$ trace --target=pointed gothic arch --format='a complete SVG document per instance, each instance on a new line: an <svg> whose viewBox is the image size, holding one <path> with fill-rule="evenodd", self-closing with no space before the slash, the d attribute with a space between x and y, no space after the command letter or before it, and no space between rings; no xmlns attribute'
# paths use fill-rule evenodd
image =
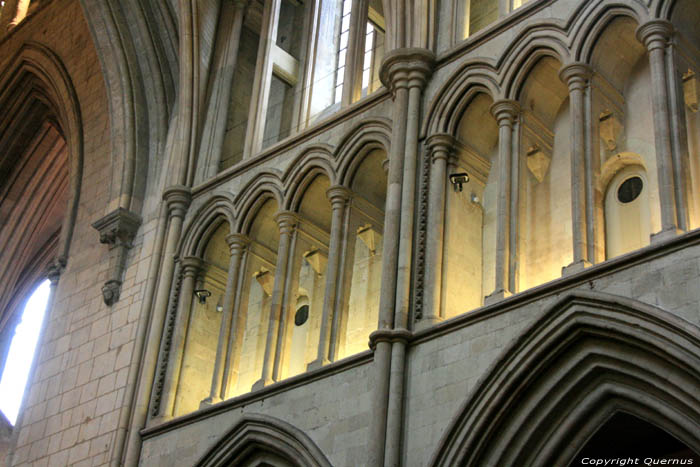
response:
<svg viewBox="0 0 700 467"><path fill-rule="evenodd" d="M289 466L300 467L331 467L330 463L323 453L309 436L297 428L283 421L269 415L255 414L247 414L202 457L196 465L200 467L222 467L230 465L250 465L246 462L262 457L283 461Z"/></svg>
<svg viewBox="0 0 700 467"><path fill-rule="evenodd" d="M562 298L507 348L476 387L458 413L442 440L431 465L566 465L605 422L616 413L625 412L660 427L695 451L700 453L700 397L695 390L700 373L700 328L662 309L629 299L609 294L577 291Z"/></svg>

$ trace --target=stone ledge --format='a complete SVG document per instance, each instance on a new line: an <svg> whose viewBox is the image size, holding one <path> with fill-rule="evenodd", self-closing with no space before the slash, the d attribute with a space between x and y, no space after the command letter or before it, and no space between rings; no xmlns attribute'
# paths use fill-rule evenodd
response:
<svg viewBox="0 0 700 467"><path fill-rule="evenodd" d="M140 431L141 439L146 440L200 421L227 411L247 405L254 402L263 400L297 387L306 385L312 382L343 372L347 370L373 361L373 352L368 350L361 353L351 356L315 370L309 371L272 384L251 392L200 409L194 412L172 419L151 427L146 428Z"/></svg>

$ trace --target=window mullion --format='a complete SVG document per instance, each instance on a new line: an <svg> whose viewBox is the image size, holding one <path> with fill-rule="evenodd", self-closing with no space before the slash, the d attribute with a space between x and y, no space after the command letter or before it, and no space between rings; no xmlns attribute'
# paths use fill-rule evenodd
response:
<svg viewBox="0 0 700 467"><path fill-rule="evenodd" d="M244 158L249 158L261 150L265 124L265 118L268 102L272 77L272 48L276 42L278 19L281 4L281 0L273 0L264 3L263 18L253 90L254 100L249 111L249 124L246 134L244 154Z"/></svg>
<svg viewBox="0 0 700 467"><path fill-rule="evenodd" d="M342 101L342 106L346 106L357 100L361 97L362 85L362 77L365 43L365 30L367 21L369 4L368 0L352 0L352 13L350 23L350 27L344 81Z"/></svg>

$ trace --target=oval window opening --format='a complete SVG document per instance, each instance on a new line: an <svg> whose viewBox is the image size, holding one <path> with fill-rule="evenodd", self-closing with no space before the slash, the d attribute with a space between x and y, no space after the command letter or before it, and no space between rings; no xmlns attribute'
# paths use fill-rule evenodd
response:
<svg viewBox="0 0 700 467"><path fill-rule="evenodd" d="M296 326L300 326L304 324L308 320L309 306L307 305L302 305L304 306L299 307L295 315L294 321Z"/></svg>
<svg viewBox="0 0 700 467"><path fill-rule="evenodd" d="M635 176L628 179L623 182L619 187L617 193L617 197L620 202L625 204L633 201L638 198L642 191L643 187L643 180L639 177Z"/></svg>

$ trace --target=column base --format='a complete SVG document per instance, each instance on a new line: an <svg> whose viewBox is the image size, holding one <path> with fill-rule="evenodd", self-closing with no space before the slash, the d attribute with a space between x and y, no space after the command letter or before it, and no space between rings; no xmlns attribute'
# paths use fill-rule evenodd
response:
<svg viewBox="0 0 700 467"><path fill-rule="evenodd" d="M593 264L586 260L579 260L568 265L562 268L562 276L566 276L574 274L582 271L586 268L590 267Z"/></svg>
<svg viewBox="0 0 700 467"><path fill-rule="evenodd" d="M430 317L423 318L415 322L414 329L415 331L419 331L433 326L443 321L443 319L439 317L432 316Z"/></svg>
<svg viewBox="0 0 700 467"><path fill-rule="evenodd" d="M650 239L650 243L653 244L661 243L684 233L683 231L675 227L671 227L660 231L656 233L651 234Z"/></svg>
<svg viewBox="0 0 700 467"><path fill-rule="evenodd" d="M270 379L260 379L254 383L251 389L253 391L261 389L275 382L274 380Z"/></svg>
<svg viewBox="0 0 700 467"><path fill-rule="evenodd" d="M222 401L222 399L218 397L214 398L210 397L206 398L200 402L199 408L202 409L216 404Z"/></svg>
<svg viewBox="0 0 700 467"><path fill-rule="evenodd" d="M484 298L484 305L490 305L501 301L511 296L513 294L505 289L501 289L493 292L489 295Z"/></svg>
<svg viewBox="0 0 700 467"><path fill-rule="evenodd" d="M315 370L320 368L331 363L330 360L329 360L325 358L321 359L317 359L311 362L307 365L307 371Z"/></svg>

